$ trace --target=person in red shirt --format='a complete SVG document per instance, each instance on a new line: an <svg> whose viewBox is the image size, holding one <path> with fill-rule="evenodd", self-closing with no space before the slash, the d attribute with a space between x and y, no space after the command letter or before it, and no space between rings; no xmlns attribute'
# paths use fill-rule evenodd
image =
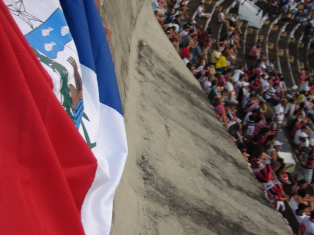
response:
<svg viewBox="0 0 314 235"><path fill-rule="evenodd" d="M212 32L212 30L213 29L209 28L207 30L200 34L199 38L199 42L205 44L205 45L212 42L211 36Z"/></svg>
<svg viewBox="0 0 314 235"><path fill-rule="evenodd" d="M257 143L261 145L262 145L266 142L267 138L268 135L269 137L270 131L268 127L265 128L263 128L260 132L261 138L259 142Z"/></svg>
<svg viewBox="0 0 314 235"><path fill-rule="evenodd" d="M253 90L255 94L260 94L262 90L262 84L260 80L261 80L261 76L259 75L257 75L254 80L251 84L250 89L251 87L252 92Z"/></svg>
<svg viewBox="0 0 314 235"><path fill-rule="evenodd" d="M285 207L284 202L285 201L289 200L289 196L284 194L282 186L282 184L276 180L273 180L268 183L264 185L266 191L270 201L276 209L278 211L282 213L285 211Z"/></svg>
<svg viewBox="0 0 314 235"><path fill-rule="evenodd" d="M286 173L286 165L287 164L283 163L282 164L278 171L278 180L283 184L291 184L291 181L289 181L289 178L287 174Z"/></svg>
<svg viewBox="0 0 314 235"><path fill-rule="evenodd" d="M182 59L186 57L187 57L187 56L190 52L190 42L188 42L187 46L183 48L182 47L181 53L181 57Z"/></svg>
<svg viewBox="0 0 314 235"><path fill-rule="evenodd" d="M272 123L272 118L267 117L266 120L262 120L259 122L258 123L255 128L254 132L254 136L260 133L263 128L269 127Z"/></svg>
<svg viewBox="0 0 314 235"><path fill-rule="evenodd" d="M276 136L278 131L278 124L280 119L278 118L280 117L275 117L273 122L270 126L270 135L272 135Z"/></svg>
<svg viewBox="0 0 314 235"><path fill-rule="evenodd" d="M248 54L248 58L253 59L259 59L260 55L260 49L261 51L259 44L257 47L252 49Z"/></svg>
<svg viewBox="0 0 314 235"><path fill-rule="evenodd" d="M219 78L218 82L218 86L225 87L225 86L227 82L224 75L220 74L218 74L217 77Z"/></svg>
<svg viewBox="0 0 314 235"><path fill-rule="evenodd" d="M274 171L272 167L273 163L271 164L265 164L263 165L259 168L254 171L256 178L259 183L267 183L272 180L272 176L273 172ZM276 164L278 163L279 165L279 166L274 166L276 167L275 170L278 170L280 166L280 162L276 162Z"/></svg>

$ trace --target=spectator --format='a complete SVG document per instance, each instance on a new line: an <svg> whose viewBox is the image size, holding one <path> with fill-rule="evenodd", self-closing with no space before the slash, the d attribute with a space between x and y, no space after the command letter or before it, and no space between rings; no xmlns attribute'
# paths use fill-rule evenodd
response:
<svg viewBox="0 0 314 235"><path fill-rule="evenodd" d="M239 80L234 83L234 88L236 94L238 95L242 87L246 86L248 87L249 85L250 84L245 81L247 77L245 75L241 75L239 79ZM231 79L233 79L233 83L234 81L234 77Z"/></svg>
<svg viewBox="0 0 314 235"><path fill-rule="evenodd" d="M259 145L263 145L266 141L267 140L267 136L269 136L270 132L269 128L265 127L267 128L264 128L261 130L259 136L260 134L261 138L259 142L258 143Z"/></svg>
<svg viewBox="0 0 314 235"><path fill-rule="evenodd" d="M286 201L290 199L288 195L285 195L283 191L282 184L276 180L273 180L269 182L264 186L269 198L270 202L272 203L276 210L282 213L285 211L285 206L284 201Z"/></svg>
<svg viewBox="0 0 314 235"><path fill-rule="evenodd" d="M238 17L236 13L233 13L232 16L229 21L230 23L229 22L230 27L234 27L240 35L241 34L242 34L241 26L241 22L238 18Z"/></svg>
<svg viewBox="0 0 314 235"><path fill-rule="evenodd" d="M226 29L226 31L229 31L229 26L230 28L229 23L230 22L225 19L225 9L223 8L222 7L221 11L218 16L218 22L223 23L225 25Z"/></svg>
<svg viewBox="0 0 314 235"><path fill-rule="evenodd" d="M263 183L267 183L271 181L272 179L273 173L277 171L280 168L281 164L277 161L275 161L270 164L265 164L257 170L254 172L258 182Z"/></svg>
<svg viewBox="0 0 314 235"><path fill-rule="evenodd" d="M181 42L182 43L184 36L188 35L190 31L190 27L189 25L185 25L183 29L179 34L179 46L180 44L182 48Z"/></svg>
<svg viewBox="0 0 314 235"><path fill-rule="evenodd" d="M152 5L154 13L156 10L157 12L157 10L159 6L158 1L156 0L152 0Z"/></svg>
<svg viewBox="0 0 314 235"><path fill-rule="evenodd" d="M291 194L296 194L299 189L306 189L308 187L308 183L303 179L302 179L298 181L297 184L294 185L291 191Z"/></svg>
<svg viewBox="0 0 314 235"><path fill-rule="evenodd" d="M247 144L247 152L252 158L252 155L254 151L258 145L257 143L260 141L261 137L260 135L257 135L253 137Z"/></svg>
<svg viewBox="0 0 314 235"><path fill-rule="evenodd" d="M233 74L233 78L234 82L237 82L239 80L240 76L242 76L244 73L244 66L240 65L242 66L239 66L239 68L235 70Z"/></svg>
<svg viewBox="0 0 314 235"><path fill-rule="evenodd" d="M280 99L276 94L275 95L276 91L273 86L273 82L270 82L271 81L273 80L269 80L270 83L270 84L268 89L264 91L264 96L265 100L276 106L280 103Z"/></svg>
<svg viewBox="0 0 314 235"><path fill-rule="evenodd" d="M157 9L156 11L155 9L154 13L156 18L160 25L161 27L163 24L163 20L161 16L160 18L160 15Z"/></svg>
<svg viewBox="0 0 314 235"><path fill-rule="evenodd" d="M283 143L279 141L275 141L273 146L271 147L270 148L268 152L267 152L269 156L270 156L272 161L277 161L278 159L278 152L281 150Z"/></svg>
<svg viewBox="0 0 314 235"><path fill-rule="evenodd" d="M267 139L263 146L264 146L264 149L265 147L267 153L270 152L270 149L273 148L274 145L276 141L276 136L272 135L268 135L270 136L267 136Z"/></svg>
<svg viewBox="0 0 314 235"><path fill-rule="evenodd" d="M183 19L187 18L188 16L189 18L188 13L189 9L187 5L189 1L187 0L177 0L176 4L174 5L174 9L178 10L182 10L181 14L182 14Z"/></svg>
<svg viewBox="0 0 314 235"><path fill-rule="evenodd" d="M301 189L299 189L296 194L293 195L290 200L290 203L292 210L296 210L297 209L299 204L302 203L309 206L311 209L312 211L313 209L313 197L309 196L306 191L307 190Z"/></svg>
<svg viewBox="0 0 314 235"><path fill-rule="evenodd" d="M271 118L267 117L269 118L267 118L264 120L259 121L257 125L256 126L254 133L254 136L260 133L262 129L263 129L270 126L272 123L273 122Z"/></svg>
<svg viewBox="0 0 314 235"><path fill-rule="evenodd" d="M256 124L255 120L255 116L252 114L251 113L248 117L248 119L247 123L245 127L246 131L245 133L245 137L249 139L253 137L253 135L255 128Z"/></svg>
<svg viewBox="0 0 314 235"><path fill-rule="evenodd" d="M212 40L211 36L212 32L212 30L213 29L209 28L208 29L200 34L199 38L199 42L205 44L211 43L209 45L210 48L211 46Z"/></svg>
<svg viewBox="0 0 314 235"><path fill-rule="evenodd" d="M257 48L252 48L250 52L248 53L248 57L249 59L253 59L256 60L260 58L260 51L261 53L260 48L260 46L255 47Z"/></svg>
<svg viewBox="0 0 314 235"><path fill-rule="evenodd" d="M191 47L192 35L193 37L195 36L194 33L194 29L189 29L189 30L188 34L182 36L180 42L180 44L179 44L181 48L184 48L188 46L189 48Z"/></svg>
<svg viewBox="0 0 314 235"><path fill-rule="evenodd" d="M181 58L183 59L187 57L188 54L189 56L190 52L190 42L188 42L187 46L183 48L182 47L181 54Z"/></svg>
<svg viewBox="0 0 314 235"><path fill-rule="evenodd" d="M210 88L208 92L208 98L210 101L211 102L213 101L216 96L217 98L218 93L216 89L217 84L217 80L213 80Z"/></svg>
<svg viewBox="0 0 314 235"><path fill-rule="evenodd" d="M211 63L212 65L216 65L217 61L218 61L222 54L221 51L220 46L216 46L215 50L211 53Z"/></svg>
<svg viewBox="0 0 314 235"><path fill-rule="evenodd" d="M302 135L301 139L303 136L303 138L307 138L307 132L308 126L306 125L304 125L300 128L302 129L297 130L294 136L294 140L293 141L296 147L300 147L299 146L301 143L300 137L301 133ZM302 134L303 132L304 134Z"/></svg>
<svg viewBox="0 0 314 235"><path fill-rule="evenodd" d="M299 203L298 207L295 211L294 209L294 214L298 222L301 223L304 218L308 217L310 216L307 216L305 212L309 213L309 206L304 204L305 203Z"/></svg>
<svg viewBox="0 0 314 235"><path fill-rule="evenodd" d="M286 100L285 98L281 100L280 104L278 104L275 108L275 116L279 118L278 122L280 123L278 124L281 124L284 118L285 112L285 108L287 104L287 98Z"/></svg>
<svg viewBox="0 0 314 235"><path fill-rule="evenodd" d="M278 128L279 121L279 117L277 115L273 120L273 122L270 126L270 135L277 136Z"/></svg>
<svg viewBox="0 0 314 235"><path fill-rule="evenodd" d="M207 72L206 71L205 75L201 81L200 79L200 83L203 90L206 91L210 90L211 84L211 83L208 79L209 73Z"/></svg>
<svg viewBox="0 0 314 235"><path fill-rule="evenodd" d="M301 167L299 168L297 176L297 180L299 180L303 179L309 184L311 183L314 165L314 158L313 154L314 144L314 139L311 139L310 142L310 147L304 147L301 149L301 153L299 156L300 163Z"/></svg>
<svg viewBox="0 0 314 235"><path fill-rule="evenodd" d="M210 17L210 13L205 13L205 7L204 3L201 2L198 8L197 9L197 15L198 17L202 17L209 18Z"/></svg>
<svg viewBox="0 0 314 235"><path fill-rule="evenodd" d="M190 62L193 58L192 54L190 53L189 52L183 60L186 66L188 63L190 63Z"/></svg>
<svg viewBox="0 0 314 235"><path fill-rule="evenodd" d="M300 141L300 143L297 147L298 150L300 150L304 147L308 147L307 148L309 147L309 143L308 136L306 133L302 132L301 133L299 137Z"/></svg>
<svg viewBox="0 0 314 235"><path fill-rule="evenodd" d="M166 13L164 23L167 24L171 23L172 21L173 16L174 18L175 13L175 9L172 8Z"/></svg>
<svg viewBox="0 0 314 235"><path fill-rule="evenodd" d="M249 159L251 164L251 167L254 173L256 173L260 170L263 165L264 167L264 161L266 157L268 157L264 152L264 147L262 145L256 144L256 145Z"/></svg>
<svg viewBox="0 0 314 235"><path fill-rule="evenodd" d="M194 35L191 35L192 40L189 42L191 42L190 45L191 51L192 49L193 51L194 47L195 49L198 44L199 46L198 37L196 34L192 34Z"/></svg>
<svg viewBox="0 0 314 235"><path fill-rule="evenodd" d="M221 98L218 98L218 103L217 101L218 105L215 107L216 113L216 114L219 120L223 122L226 129L228 129L228 122L225 110L225 101L223 97L219 97Z"/></svg>
<svg viewBox="0 0 314 235"><path fill-rule="evenodd" d="M311 213L309 217L305 217L302 221L299 227L299 234L303 235L303 234L305 235L310 234L314 234L314 211L311 211Z"/></svg>
<svg viewBox="0 0 314 235"><path fill-rule="evenodd" d="M181 23L180 19L180 15L174 15L176 16L172 17L171 21L168 25L168 27L170 27L174 28L176 33L178 33L180 28Z"/></svg>
<svg viewBox="0 0 314 235"><path fill-rule="evenodd" d="M224 71L226 68L228 66L226 57L230 56L227 53L226 55L222 54L216 63L215 67L217 71L221 72L225 72Z"/></svg>

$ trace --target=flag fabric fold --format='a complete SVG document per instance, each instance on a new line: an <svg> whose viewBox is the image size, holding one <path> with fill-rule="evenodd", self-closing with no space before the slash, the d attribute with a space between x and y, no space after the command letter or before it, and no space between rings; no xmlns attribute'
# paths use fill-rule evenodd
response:
<svg viewBox="0 0 314 235"><path fill-rule="evenodd" d="M106 39L104 28L96 7L93 1L87 0L78 1L74 0L61 0L60 2L76 46L80 60L82 73L91 74L95 73L96 77L89 76L85 86L85 93L93 94L97 83L99 95L99 115L100 119L99 128L99 132L95 154L100 164L99 165L94 182L85 199L82 210L82 220L86 234L95 235L100 235L109 234L111 226L114 194L123 172L127 154L127 146L122 108L112 59L108 43ZM104 159L108 162L110 179L107 183L102 182L102 175L104 171L101 168L101 163ZM83 83L85 81L83 75Z"/></svg>

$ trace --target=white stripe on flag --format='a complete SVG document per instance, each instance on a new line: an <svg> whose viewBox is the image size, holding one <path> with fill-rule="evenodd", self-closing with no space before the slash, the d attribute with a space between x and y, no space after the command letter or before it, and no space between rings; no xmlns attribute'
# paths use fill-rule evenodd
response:
<svg viewBox="0 0 314 235"><path fill-rule="evenodd" d="M99 129L97 139L97 145L93 150L98 162L98 166L93 184L87 194L82 207L81 215L85 233L88 235L102 235L110 233L113 209L113 197L122 175L128 151L125 130L124 119L122 115L114 109L99 102ZM95 88L95 83L97 86L97 81L93 75L92 79L89 79L89 84L83 79L84 88L85 88L83 95L85 94L92 96L93 93L91 89ZM81 65L83 77L88 74L94 74L94 72L85 66ZM84 106L88 107L89 105L86 100L87 97L84 96ZM108 181L108 171L110 178Z"/></svg>

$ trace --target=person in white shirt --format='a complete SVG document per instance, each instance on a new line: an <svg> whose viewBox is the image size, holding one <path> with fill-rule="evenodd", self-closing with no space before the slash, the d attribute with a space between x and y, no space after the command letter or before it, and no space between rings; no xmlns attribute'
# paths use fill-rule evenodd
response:
<svg viewBox="0 0 314 235"><path fill-rule="evenodd" d="M193 57L191 53L187 54L187 55L183 60L183 61L185 64L186 66L193 58Z"/></svg>
<svg viewBox="0 0 314 235"><path fill-rule="evenodd" d="M264 91L264 99L269 102L273 104L275 106L276 106L280 103L280 99L276 94L276 88L275 90L276 84L271 80L269 80L269 85L268 89ZM274 85L275 87L272 86Z"/></svg>
<svg viewBox="0 0 314 235"><path fill-rule="evenodd" d="M246 126L247 125L249 120L249 116L252 115L255 117L258 115L259 110L257 109L253 109L252 111L248 112L247 113L245 116L245 117L243 121L243 126Z"/></svg>
<svg viewBox="0 0 314 235"><path fill-rule="evenodd" d="M269 72L272 72L275 68L276 60L272 60L269 64L268 69Z"/></svg>
<svg viewBox="0 0 314 235"><path fill-rule="evenodd" d="M172 22L168 24L168 27L174 27L175 28L175 32L178 33L179 31L179 25L175 23L174 24L174 19Z"/></svg>
<svg viewBox="0 0 314 235"><path fill-rule="evenodd" d="M306 133L302 132L301 133L299 137L300 141L300 143L298 147L299 151L300 150L304 147L308 147L307 148L310 146L310 142L308 138L308 135Z"/></svg>
<svg viewBox="0 0 314 235"><path fill-rule="evenodd" d="M309 212L309 206L304 204L305 203L299 203L298 207L295 211L294 209L294 214L298 222L301 223L303 219L307 217L309 218L309 216L305 214L305 212Z"/></svg>
<svg viewBox="0 0 314 235"><path fill-rule="evenodd" d="M199 7L197 9L197 13L198 17L204 17L208 18L210 17L210 13L205 13L205 7L204 3L200 3Z"/></svg>
<svg viewBox="0 0 314 235"><path fill-rule="evenodd" d="M177 1L173 8L177 10L179 7L180 9L180 7L182 0L177 0Z"/></svg>
<svg viewBox="0 0 314 235"><path fill-rule="evenodd" d="M269 86L269 84L268 79L273 79L269 77L266 75L268 74L262 74L261 77L263 79L262 82L263 91L267 90Z"/></svg>
<svg viewBox="0 0 314 235"><path fill-rule="evenodd" d="M236 99L236 93L235 95L233 84L229 81L227 81L227 82L224 88L225 88L223 94L223 95L225 99L225 101L226 101L233 104L237 104L239 102Z"/></svg>
<svg viewBox="0 0 314 235"><path fill-rule="evenodd" d="M296 105L297 100L293 98L291 98L287 104L285 108L285 114L286 114L288 118L292 117L294 112L296 109L297 108Z"/></svg>
<svg viewBox="0 0 314 235"><path fill-rule="evenodd" d="M159 6L158 1L156 0L152 0L152 3L153 11L156 11Z"/></svg>
<svg viewBox="0 0 314 235"><path fill-rule="evenodd" d="M245 81L246 77L244 76L240 76L240 78L236 83L235 81L234 87L235 93L238 95L240 91L244 84L246 84L246 86L247 86L251 85Z"/></svg>
<svg viewBox="0 0 314 235"><path fill-rule="evenodd" d="M230 21L230 26L236 28L237 32L240 34L242 34L241 25L240 27L240 22L236 13L233 13L232 16L229 21Z"/></svg>
<svg viewBox="0 0 314 235"><path fill-rule="evenodd" d="M311 211L311 215L309 217L305 217L302 221L299 227L299 233L297 234L302 235L313 235L314 233L314 211Z"/></svg>
<svg viewBox="0 0 314 235"><path fill-rule="evenodd" d="M302 129L297 130L294 137L294 143L297 147L298 146L301 144L300 137L301 135L301 133L303 137L304 136L308 134L306 134L307 127L308 126L304 125L300 128ZM303 135L302 133L304 133Z"/></svg>
<svg viewBox="0 0 314 235"><path fill-rule="evenodd" d="M225 9L223 8L222 7L221 11L218 16L218 22L225 24L226 28L226 31L229 31L229 26L230 28L229 20L228 22L225 18Z"/></svg>
<svg viewBox="0 0 314 235"><path fill-rule="evenodd" d="M239 66L239 68L238 69L234 71L234 73L232 77L233 77L234 82L237 82L239 80L240 76L244 74L244 67L243 66Z"/></svg>
<svg viewBox="0 0 314 235"><path fill-rule="evenodd" d="M275 108L275 117L276 115L279 119L279 123L283 123L282 122L284 118L285 112L285 106L287 105L287 101L286 99L282 99L280 104L278 104Z"/></svg>

